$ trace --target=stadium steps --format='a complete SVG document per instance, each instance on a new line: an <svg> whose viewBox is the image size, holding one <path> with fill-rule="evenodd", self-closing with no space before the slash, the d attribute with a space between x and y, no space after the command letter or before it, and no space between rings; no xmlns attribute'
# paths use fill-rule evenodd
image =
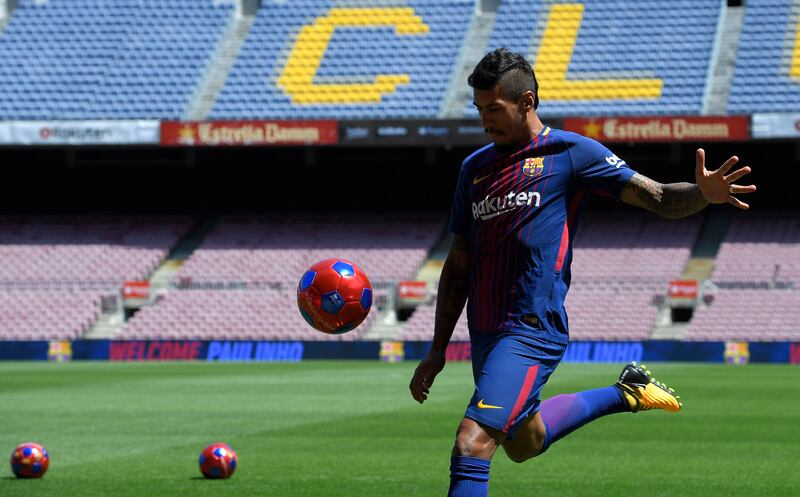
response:
<svg viewBox="0 0 800 497"><path fill-rule="evenodd" d="M168 256L156 270L152 274L150 278L151 287L154 291L167 288L171 280L178 272L186 259L188 259L195 250L201 246L210 232L215 228L219 221L219 217L215 215L203 218L197 221L189 230L184 238L178 241L178 243L173 247Z"/></svg>
<svg viewBox="0 0 800 497"><path fill-rule="evenodd" d="M238 57L240 51L248 35L255 20L255 15L249 15L238 11L231 18L225 33L217 46L190 102L185 113L186 119L194 121L207 119Z"/></svg>
<svg viewBox="0 0 800 497"><path fill-rule="evenodd" d="M0 34L2 34L5 28L9 21L12 14L18 3L18 0L7 0L0 3Z"/></svg>
<svg viewBox="0 0 800 497"><path fill-rule="evenodd" d="M217 225L220 220L218 215L210 215L212 216L203 217L196 221L188 231L186 235L173 247L167 259L186 261L194 251L202 245L206 238Z"/></svg>
<svg viewBox="0 0 800 497"><path fill-rule="evenodd" d="M714 269L715 257L727 233L731 220L732 215L729 209L723 207L711 206L706 211L706 215L699 231L699 235L693 247L691 256L688 260L681 274L680 279L693 279L702 282L709 279Z"/></svg>
<svg viewBox="0 0 800 497"><path fill-rule="evenodd" d="M150 278L151 289L163 289L168 287L169 283L172 279L178 273L185 260L167 259L154 271Z"/></svg>
<svg viewBox="0 0 800 497"><path fill-rule="evenodd" d="M495 23L496 11L484 11L479 9L472 18L453 71L451 80L440 111L440 116L444 118L463 118L465 109L473 97L471 89L467 83L468 76L473 72L475 66L486 53L487 45Z"/></svg>
<svg viewBox="0 0 800 497"><path fill-rule="evenodd" d="M728 205L722 205L720 206L710 206L705 210L706 214L700 228L698 237L692 249L691 258L714 258L719 250L722 242L726 235L732 219L732 211Z"/></svg>
<svg viewBox="0 0 800 497"><path fill-rule="evenodd" d="M440 278L444 263L444 259L428 259L418 272L416 276L416 281L425 281L432 285L437 285Z"/></svg>
<svg viewBox="0 0 800 497"><path fill-rule="evenodd" d="M440 238L431 249L426 260L422 265L415 277L415 281L423 281L427 282L431 291L436 291L443 266L451 244L453 235L445 229ZM391 340L396 338L402 330L402 322L398 321L396 309L391 305L389 309L383 311L364 335L364 340Z"/></svg>
<svg viewBox="0 0 800 497"><path fill-rule="evenodd" d="M650 334L650 339L655 340L680 340L685 336L688 331L688 323L684 322L672 322L672 311L669 303L664 303L660 307Z"/></svg>
<svg viewBox="0 0 800 497"><path fill-rule="evenodd" d="M693 257L688 260L680 277L682 279L692 279L700 281L704 281L710 277L714 268L714 259L707 257Z"/></svg>
<svg viewBox="0 0 800 497"><path fill-rule="evenodd" d="M83 338L88 339L110 339L115 337L124 323L122 315L118 312L102 314L89 330L84 334Z"/></svg>
<svg viewBox="0 0 800 497"><path fill-rule="evenodd" d="M697 280L701 285L710 278L714 268L715 257L727 233L732 217L731 211L723 206L711 206L706 210L706 214L700 229L698 237L693 247L691 256L683 269L680 279L690 279ZM688 323L673 323L671 319L671 310L669 305L665 305L660 311L650 335L651 340L682 340L688 331Z"/></svg>
<svg viewBox="0 0 800 497"><path fill-rule="evenodd" d="M431 249L428 256L428 260L440 260L443 262L447 257L452 244L453 237L454 235L445 228L440 238Z"/></svg>
<svg viewBox="0 0 800 497"><path fill-rule="evenodd" d="M715 44L715 52L712 56L710 70L711 80L704 98L703 114L710 115L723 115L727 114L728 103L737 56L739 43L742 31L744 15L744 6L732 7L723 7L720 19L720 26Z"/></svg>
<svg viewBox="0 0 800 497"><path fill-rule="evenodd" d="M440 238L431 249L426 260L420 268L415 276L415 280L427 282L432 290L436 289L440 278L444 263L448 255L454 235L445 229Z"/></svg>
<svg viewBox="0 0 800 497"><path fill-rule="evenodd" d="M398 336L401 330L401 323L397 320L397 316L394 309L389 309L381 311L370 327L363 336L363 340L372 341L393 340Z"/></svg>
<svg viewBox="0 0 800 497"><path fill-rule="evenodd" d="M682 340L688 331L688 323L676 323L665 326L655 327L649 339L656 340Z"/></svg>

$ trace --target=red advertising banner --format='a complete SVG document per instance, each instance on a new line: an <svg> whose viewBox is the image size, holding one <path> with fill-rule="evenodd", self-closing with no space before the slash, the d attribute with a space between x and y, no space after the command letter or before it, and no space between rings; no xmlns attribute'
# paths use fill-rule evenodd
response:
<svg viewBox="0 0 800 497"><path fill-rule="evenodd" d="M317 121L224 121L190 122L165 121L161 123L160 135L161 145L210 146L240 146L244 145L259 146L302 145L330 145L338 143L339 135L338 122L334 120L319 120Z"/></svg>
<svg viewBox="0 0 800 497"><path fill-rule="evenodd" d="M602 142L661 142L684 141L723 141L746 140L750 138L748 116L692 116L688 117L630 117L589 119L585 118L564 118L564 130L578 133Z"/></svg>
<svg viewBox="0 0 800 497"><path fill-rule="evenodd" d="M427 283L423 281L401 281L398 285L398 297L402 299L423 300L428 298L428 292Z"/></svg>
<svg viewBox="0 0 800 497"><path fill-rule="evenodd" d="M150 285L149 281L127 281L123 283L122 292L123 300L136 299L141 299L145 300L150 298Z"/></svg>
<svg viewBox="0 0 800 497"><path fill-rule="evenodd" d="M669 298L697 299L699 288L697 280L674 280L670 282L669 289Z"/></svg>

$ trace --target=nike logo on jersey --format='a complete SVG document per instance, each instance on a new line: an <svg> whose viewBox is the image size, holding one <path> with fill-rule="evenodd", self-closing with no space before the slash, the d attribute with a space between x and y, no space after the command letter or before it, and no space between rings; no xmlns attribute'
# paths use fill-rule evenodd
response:
<svg viewBox="0 0 800 497"><path fill-rule="evenodd" d="M484 403L483 399L482 399L477 403L477 407L483 409L502 409L502 407L501 406L497 406Z"/></svg>
<svg viewBox="0 0 800 497"><path fill-rule="evenodd" d="M475 185L479 183L490 176L492 175L491 174L478 178L479 177L475 177L473 180L473 184Z"/></svg>

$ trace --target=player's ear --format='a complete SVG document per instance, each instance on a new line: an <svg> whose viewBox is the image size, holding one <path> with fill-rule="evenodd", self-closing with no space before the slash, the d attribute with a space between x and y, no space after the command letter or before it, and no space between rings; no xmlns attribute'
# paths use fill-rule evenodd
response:
<svg viewBox="0 0 800 497"><path fill-rule="evenodd" d="M533 92L527 91L521 96L521 105L523 110L527 112L534 109L534 99Z"/></svg>

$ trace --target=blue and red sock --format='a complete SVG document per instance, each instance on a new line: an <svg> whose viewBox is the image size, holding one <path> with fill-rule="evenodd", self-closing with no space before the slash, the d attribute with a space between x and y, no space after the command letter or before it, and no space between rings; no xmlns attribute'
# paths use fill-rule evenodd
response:
<svg viewBox="0 0 800 497"><path fill-rule="evenodd" d="M447 497L487 497L490 465L490 461L476 457L464 456L453 456L451 459L450 474L451 481Z"/></svg>
<svg viewBox="0 0 800 497"><path fill-rule="evenodd" d="M542 453L553 443L586 424L600 417L610 414L629 411L628 405L622 392L613 386L570 394L558 395L544 401L541 406L541 413L547 432Z"/></svg>

